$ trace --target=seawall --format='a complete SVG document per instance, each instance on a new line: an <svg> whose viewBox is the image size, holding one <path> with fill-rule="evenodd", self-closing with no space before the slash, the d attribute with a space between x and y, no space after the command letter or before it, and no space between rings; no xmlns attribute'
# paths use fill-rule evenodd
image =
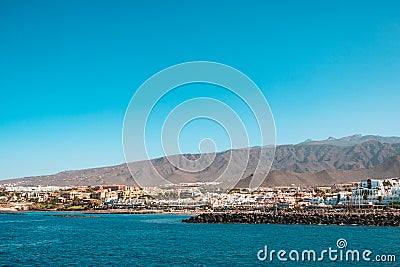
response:
<svg viewBox="0 0 400 267"><path fill-rule="evenodd" d="M329 225L359 225L382 226L400 226L400 212L392 212L376 211L363 213L359 212L274 212L252 213L203 213L183 220L183 222L190 223L234 223L257 224L280 224Z"/></svg>

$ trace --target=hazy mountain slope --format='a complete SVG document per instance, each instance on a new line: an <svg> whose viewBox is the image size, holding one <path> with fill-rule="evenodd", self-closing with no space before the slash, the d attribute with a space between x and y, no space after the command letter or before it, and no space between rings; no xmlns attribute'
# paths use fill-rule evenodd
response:
<svg viewBox="0 0 400 267"><path fill-rule="evenodd" d="M374 135L367 135L355 134L357 135L348 136L337 139L333 137L329 137L329 138L325 140L317 141L309 139L300 144L315 145L321 145L323 144L337 146L350 146L360 144L369 141L377 141L382 143L386 143L393 144L400 143L400 137L386 137Z"/></svg>
<svg viewBox="0 0 400 267"><path fill-rule="evenodd" d="M300 145L286 145L278 147L275 154L274 169L281 171L289 171L301 173L310 172L316 172L328 169L353 170L353 169L368 168L375 166L382 163L389 158L400 154L400 144L381 143L377 141L368 141L360 144L350 146L316 145L298 144Z"/></svg>
<svg viewBox="0 0 400 267"><path fill-rule="evenodd" d="M352 181L357 181L369 178L385 178L400 177L400 156L393 156L383 163L369 169L347 170L341 170L331 169L313 173L301 173L291 172L271 171L263 182L262 186L278 186L294 184L298 186L309 185L330 185L340 183L344 183ZM236 187L247 187L251 177L247 177L239 182Z"/></svg>

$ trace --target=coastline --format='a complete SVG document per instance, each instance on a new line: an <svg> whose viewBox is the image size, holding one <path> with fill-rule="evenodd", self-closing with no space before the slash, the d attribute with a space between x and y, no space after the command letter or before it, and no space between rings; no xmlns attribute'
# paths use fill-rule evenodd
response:
<svg viewBox="0 0 400 267"><path fill-rule="evenodd" d="M295 211L245 212L186 212L182 211L170 212L159 210L139 210L117 209L111 209L109 210L86 210L82 211L72 210L67 211L57 210L40 210L0 211L0 213L7 214L22 214L32 212L58 213L63 214L83 214L83 216L115 214L144 215L187 215L191 217L182 220L183 223L204 224L276 224L291 225L295 224L306 225L330 225L365 226L383 226L400 227L400 211L367 210L353 211L337 211L333 210L317 211Z"/></svg>
<svg viewBox="0 0 400 267"><path fill-rule="evenodd" d="M182 211L170 212L154 210L137 210L121 209L99 210L48 210L50 209L44 210L30 210L2 209L4 210L0 210L0 214L8 214L12 213L13 214L18 213L22 214L23 213L38 213L42 212L57 213L71 213L96 214L133 214L131 215L139 214L137 215L144 214L160 214L169 215L167 214L174 215L196 215L200 214L199 212L195 212L187 211L189 212Z"/></svg>
<svg viewBox="0 0 400 267"><path fill-rule="evenodd" d="M85 210L81 211L73 210L68 210L64 211L60 210L1 210L0 214L21 214L33 212L34 213L42 212L47 213L72 214L84 214L81 216L105 215L109 214L149 215L186 215L191 217L182 220L183 223L204 224L258 224L307 225L336 225L359 226L381 226L400 227L400 211L367 210L353 211L337 211L333 210L317 211L287 211L253 212L249 211L245 212L202 212L202 213L190 211L184 212L185 211L168 212L160 210L139 210L117 209L111 209L109 210Z"/></svg>
<svg viewBox="0 0 400 267"><path fill-rule="evenodd" d="M182 215L196 215L200 214L199 212L195 212L187 211L188 212L182 211L170 211L168 212L160 210L139 210L119 209L110 209L108 210L89 210L83 211L83 213L88 214L161 214Z"/></svg>

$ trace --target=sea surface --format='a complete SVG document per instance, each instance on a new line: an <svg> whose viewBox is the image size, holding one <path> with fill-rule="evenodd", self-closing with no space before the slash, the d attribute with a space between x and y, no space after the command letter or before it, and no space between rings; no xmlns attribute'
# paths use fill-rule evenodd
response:
<svg viewBox="0 0 400 267"><path fill-rule="evenodd" d="M125 215L117 214L93 215L78 213L39 212L11 214L0 214L0 266L169 266L173 265L206 266L371 266L400 266L400 228L355 226L279 225L224 224L192 224L182 223L181 220L190 216L182 215ZM262 259L266 247L269 255L271 250L286 250L286 259L290 251L295 250L299 252L306 250L314 250L319 258L321 250L336 249L339 258L340 251L357 250L361 253L365 250L371 250L370 261L361 261L330 260L326 254L322 261L295 261L289 259L285 262L278 260L274 253L272 259L258 260L257 253ZM396 261L382 263L375 260L375 255L396 255ZM348 245L339 249L336 242L342 238L341 246ZM293 251L292 256L296 260L296 255Z"/></svg>

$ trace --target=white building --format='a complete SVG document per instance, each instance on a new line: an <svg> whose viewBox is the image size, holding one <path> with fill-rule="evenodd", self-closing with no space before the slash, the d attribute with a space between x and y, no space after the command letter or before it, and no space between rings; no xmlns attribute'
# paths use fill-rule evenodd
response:
<svg viewBox="0 0 400 267"><path fill-rule="evenodd" d="M385 205L396 202L400 202L400 186L396 177L392 179L383 180L371 179L361 181L358 187L352 191L352 195L348 201L345 201L349 204L378 204Z"/></svg>

